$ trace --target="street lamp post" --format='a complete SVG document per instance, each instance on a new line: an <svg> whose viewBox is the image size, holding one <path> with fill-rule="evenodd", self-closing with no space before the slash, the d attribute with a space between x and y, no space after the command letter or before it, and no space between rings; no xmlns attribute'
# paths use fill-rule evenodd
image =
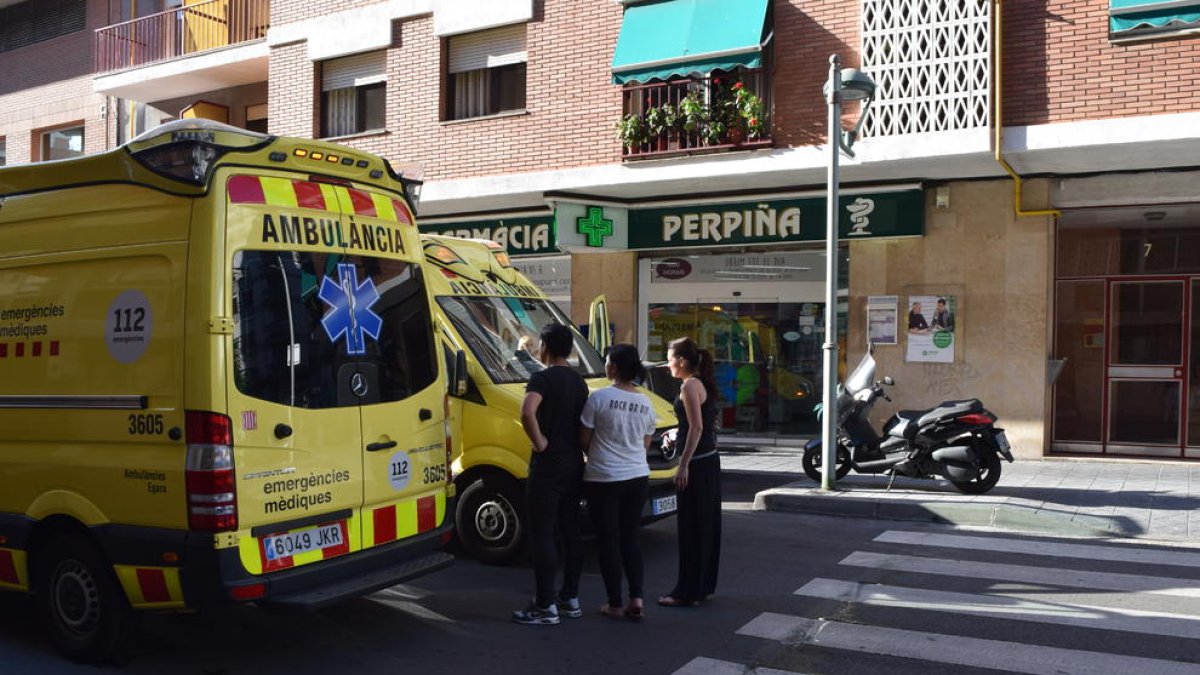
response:
<svg viewBox="0 0 1200 675"><path fill-rule="evenodd" d="M852 147L861 129L867 108L874 97L876 85L870 77L855 69L842 69L839 56L834 54L830 56L829 78L824 88L828 105L828 128L829 158L827 178L827 201L825 341L823 347L822 456L822 490L834 490L838 439L837 380L838 351L837 342L837 306L839 209L839 169L840 153L844 151L853 158ZM852 131L844 132L841 126L842 102L855 100L864 101L859 118Z"/></svg>

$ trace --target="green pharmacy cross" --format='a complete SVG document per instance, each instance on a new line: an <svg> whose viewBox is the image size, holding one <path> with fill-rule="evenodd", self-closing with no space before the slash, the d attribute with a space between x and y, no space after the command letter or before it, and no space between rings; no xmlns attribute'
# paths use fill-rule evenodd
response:
<svg viewBox="0 0 1200 675"><path fill-rule="evenodd" d="M613 234L613 220L603 218L603 208L590 205L587 210L587 215L577 219L578 232L587 236L588 247L602 247L604 238Z"/></svg>

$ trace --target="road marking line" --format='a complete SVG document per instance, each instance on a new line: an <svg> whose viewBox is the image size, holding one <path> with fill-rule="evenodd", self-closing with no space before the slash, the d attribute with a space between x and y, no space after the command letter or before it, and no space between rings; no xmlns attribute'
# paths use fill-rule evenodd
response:
<svg viewBox="0 0 1200 675"><path fill-rule="evenodd" d="M923 532L887 531L874 538L877 542L1010 553L1017 553L1044 556L1200 568L1200 553L1185 551L1169 551L1094 544L1078 544L1021 539L939 534Z"/></svg>
<svg viewBox="0 0 1200 675"><path fill-rule="evenodd" d="M1195 580L1088 571L914 556L856 551L845 558L838 564L850 566L948 576L991 579L1008 582L1039 584L1052 587L1067 587L1189 597L1200 597L1200 581Z"/></svg>
<svg viewBox="0 0 1200 675"><path fill-rule="evenodd" d="M671 675L803 675L803 674L767 668L748 666L736 663L703 657L697 657L676 671Z"/></svg>
<svg viewBox="0 0 1200 675"><path fill-rule="evenodd" d="M880 584L866 584L817 577L795 592L799 595L874 606L897 607L1100 629L1107 630L1200 639L1200 617L1140 610L1079 604L1038 602L1004 594L994 596L910 588Z"/></svg>
<svg viewBox="0 0 1200 675"><path fill-rule="evenodd" d="M738 630L737 634L779 641L790 646L813 646L914 659L932 662L1040 675L1128 675L1132 673L1153 673L1157 675L1196 675L1198 664L956 636L764 613Z"/></svg>

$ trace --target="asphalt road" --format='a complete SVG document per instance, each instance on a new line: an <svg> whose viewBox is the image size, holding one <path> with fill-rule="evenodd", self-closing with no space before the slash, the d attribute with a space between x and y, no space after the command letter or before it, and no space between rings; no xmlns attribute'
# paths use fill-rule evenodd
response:
<svg viewBox="0 0 1200 675"><path fill-rule="evenodd" d="M1019 672L1104 672L1086 655L1099 653L1111 664L1146 672L1171 672L1173 659L1190 660L1180 672L1200 672L1200 618L1200 552L1141 545L1108 545L1070 553L1070 541L1015 536L1010 533L962 533L944 527L749 511L754 491L788 479L761 474L727 477L721 584L714 599L697 608L677 609L654 606L653 598L673 585L676 560L673 519L649 526L642 537L647 563L648 618L641 624L610 620L596 613L604 597L590 542L581 596L586 616L551 627L513 625L508 616L532 595L532 572L525 566L498 569L463 559L445 571L313 614L277 615L249 607L232 607L204 615L149 615L121 673L488 673L758 673L991 673L1040 658L1054 670L1015 669ZM0 661L5 672L96 673L61 661L29 619L22 601L0 596ZM1017 582L986 578L992 571L955 567L971 562L1014 565L1002 571L1029 577ZM1122 590L1127 579L1112 573L1163 579L1142 592ZM949 540L940 549L929 546L935 534L982 536L986 541ZM1064 569L1073 570L1082 586L1068 587ZM934 564L944 569L905 570L906 565ZM1183 559L1156 558L1160 551L1182 553ZM1054 656L1088 668L1060 667ZM1046 545L1054 555L1020 548ZM1046 623L1047 617L1069 623Z"/></svg>

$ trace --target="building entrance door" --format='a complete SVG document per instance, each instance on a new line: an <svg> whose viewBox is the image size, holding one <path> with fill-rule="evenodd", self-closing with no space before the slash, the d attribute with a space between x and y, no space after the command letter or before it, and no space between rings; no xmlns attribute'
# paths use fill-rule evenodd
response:
<svg viewBox="0 0 1200 675"><path fill-rule="evenodd" d="M1183 444L1184 403L1187 386L1184 365L1189 351L1185 347L1185 327L1189 326L1189 279L1111 280L1108 285L1109 315L1106 379L1106 453L1180 456Z"/></svg>

